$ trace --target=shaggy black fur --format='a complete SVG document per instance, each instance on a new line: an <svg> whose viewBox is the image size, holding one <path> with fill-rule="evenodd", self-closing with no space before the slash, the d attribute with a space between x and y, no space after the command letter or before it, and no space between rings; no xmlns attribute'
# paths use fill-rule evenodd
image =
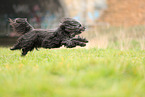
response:
<svg viewBox="0 0 145 97"><path fill-rule="evenodd" d="M10 25L12 26L13 30L19 33L23 34L17 41L17 43L11 48L9 49L13 50L22 49L22 56L24 56L29 52L27 51L32 51L35 47L36 49L41 47L46 48L50 48L48 49L54 48L58 48L62 46L63 45L68 48L72 48L78 46L84 47L88 41L84 38L79 37L75 38L75 36L82 33L85 29L85 27L83 26L77 21L71 18L67 18L63 19L59 27L55 30L49 30L35 29L28 23L26 18L17 18L14 20L10 19Z"/></svg>

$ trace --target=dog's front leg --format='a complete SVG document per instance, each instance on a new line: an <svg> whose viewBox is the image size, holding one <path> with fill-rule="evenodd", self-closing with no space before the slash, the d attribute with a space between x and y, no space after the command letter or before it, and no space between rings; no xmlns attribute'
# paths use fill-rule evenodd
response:
<svg viewBox="0 0 145 97"><path fill-rule="evenodd" d="M80 46L83 47L87 45L85 44L87 43L76 40L72 40L76 45L76 46Z"/></svg>
<svg viewBox="0 0 145 97"><path fill-rule="evenodd" d="M88 43L88 40L85 38L78 36L76 39L76 37L71 39L71 40L75 40L81 42Z"/></svg>
<svg viewBox="0 0 145 97"><path fill-rule="evenodd" d="M73 41L69 40L64 40L64 42L63 40L61 44L68 48L72 48L76 47L76 45Z"/></svg>
<svg viewBox="0 0 145 97"><path fill-rule="evenodd" d="M75 40L70 39L68 40L62 41L62 45L63 45L68 48L73 48L77 46L79 46L83 47L87 45L83 42L82 42Z"/></svg>

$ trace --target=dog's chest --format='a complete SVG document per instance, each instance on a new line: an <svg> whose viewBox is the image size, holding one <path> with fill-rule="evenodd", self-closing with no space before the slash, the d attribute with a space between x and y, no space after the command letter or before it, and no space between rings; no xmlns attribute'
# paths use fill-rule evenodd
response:
<svg viewBox="0 0 145 97"><path fill-rule="evenodd" d="M45 39L44 40L42 44L43 47L48 48L59 48L61 45L61 38L57 37L48 37Z"/></svg>

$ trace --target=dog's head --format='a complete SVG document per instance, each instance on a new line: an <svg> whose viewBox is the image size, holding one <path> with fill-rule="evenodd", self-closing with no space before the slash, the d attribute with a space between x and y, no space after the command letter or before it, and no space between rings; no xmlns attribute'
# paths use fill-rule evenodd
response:
<svg viewBox="0 0 145 97"><path fill-rule="evenodd" d="M67 33L68 33L70 37L75 37L75 35L81 34L84 30L85 32L85 27L80 23L74 19L70 18L64 18L62 21L60 26L62 30L63 30Z"/></svg>
<svg viewBox="0 0 145 97"><path fill-rule="evenodd" d="M10 23L10 24L15 32L20 33L21 34L26 33L32 29L34 28L28 23L26 18L17 18L13 20L11 19L9 19Z"/></svg>

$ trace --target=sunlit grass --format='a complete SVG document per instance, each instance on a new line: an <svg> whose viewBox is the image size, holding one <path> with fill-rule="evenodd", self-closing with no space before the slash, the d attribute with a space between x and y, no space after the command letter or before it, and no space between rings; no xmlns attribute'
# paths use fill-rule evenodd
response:
<svg viewBox="0 0 145 97"><path fill-rule="evenodd" d="M144 97L145 85L145 51L137 49L128 50L110 49L111 48L105 49L92 48L86 49L86 48L64 49L66 48L48 50L46 49L40 49L40 51L35 50L31 52L25 57L20 56L21 51L10 51L9 48L0 48L0 97Z"/></svg>

